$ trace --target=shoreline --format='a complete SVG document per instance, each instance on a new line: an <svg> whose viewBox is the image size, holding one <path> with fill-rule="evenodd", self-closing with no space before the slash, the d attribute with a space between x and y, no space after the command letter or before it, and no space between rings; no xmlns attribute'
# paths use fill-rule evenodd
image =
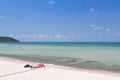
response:
<svg viewBox="0 0 120 80"><path fill-rule="evenodd" d="M34 56L32 57L28 57L19 55L15 55L3 54L0 53L0 57L11 59L15 60L24 61L22 62L36 63L36 62L39 63L51 64L55 65L62 66L75 69L79 70L80 69L94 71L106 72L113 73L120 73L120 69L119 68L117 69L113 69L108 67L104 67L106 68L100 66L94 67L93 65L91 66L87 65L77 66L73 64L74 65L63 64L65 63L59 63L58 61L58 63L54 61L53 62L54 58L52 61L46 60L44 59L43 61L41 58L37 59L36 60Z"/></svg>
<svg viewBox="0 0 120 80"><path fill-rule="evenodd" d="M45 64L46 66L46 68L41 68L34 70L25 69L24 66L27 63L33 64L37 62L30 62L22 60L10 58L4 57L0 57L0 61L2 65L1 64L0 71L0 79L3 80L14 80L12 79L19 80L33 80L33 77L36 80L42 79L43 80L81 80L79 79L86 80L120 80L120 74L116 73L113 73L104 71L92 70L81 69L69 67L56 65L52 64ZM9 66L11 67L8 67Z"/></svg>
<svg viewBox="0 0 120 80"><path fill-rule="evenodd" d="M114 72L105 70L97 69L92 69L80 68L68 66L59 65L46 63L42 63L45 64L47 66L49 66L50 64L51 67L62 68L70 70L69 69L80 71L86 71L91 72L100 73L109 74L120 75L120 72ZM18 63L27 64L31 64L40 63L38 62L32 61L28 61L14 58L8 57L6 57L0 56L0 61L8 61Z"/></svg>

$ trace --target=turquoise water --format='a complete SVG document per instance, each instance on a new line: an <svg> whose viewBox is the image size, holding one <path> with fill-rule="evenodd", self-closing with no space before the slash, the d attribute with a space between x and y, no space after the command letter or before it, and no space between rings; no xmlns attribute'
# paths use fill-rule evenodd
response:
<svg viewBox="0 0 120 80"><path fill-rule="evenodd" d="M89 68L96 69L100 69L116 71L120 71L120 44L119 42L113 43L115 42L82 42L84 43L80 42L25 42L27 43L23 42L25 43L1 43L0 46L0 55L2 56L6 56L11 57L11 56L15 58L16 57L21 59L30 60L49 63L56 64L71 66L76 67Z"/></svg>

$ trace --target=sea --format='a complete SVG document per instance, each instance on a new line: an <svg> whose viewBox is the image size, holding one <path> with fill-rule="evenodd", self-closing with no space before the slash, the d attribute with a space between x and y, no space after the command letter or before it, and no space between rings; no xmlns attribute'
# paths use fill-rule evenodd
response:
<svg viewBox="0 0 120 80"><path fill-rule="evenodd" d="M22 42L18 43L0 43L0 56L4 57L8 57L18 59L29 61L44 63L51 64L66 66L78 68L93 69L105 70L109 71L120 72L120 42Z"/></svg>

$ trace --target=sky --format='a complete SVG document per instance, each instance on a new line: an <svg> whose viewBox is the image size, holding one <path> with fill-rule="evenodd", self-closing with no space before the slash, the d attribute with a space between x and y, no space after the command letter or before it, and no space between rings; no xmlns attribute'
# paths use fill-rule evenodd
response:
<svg viewBox="0 0 120 80"><path fill-rule="evenodd" d="M55 41L60 42L58 41L78 42L120 42L120 0L0 0L0 36L5 36L12 37L19 40L23 42L29 42L38 41L36 42L43 41Z"/></svg>

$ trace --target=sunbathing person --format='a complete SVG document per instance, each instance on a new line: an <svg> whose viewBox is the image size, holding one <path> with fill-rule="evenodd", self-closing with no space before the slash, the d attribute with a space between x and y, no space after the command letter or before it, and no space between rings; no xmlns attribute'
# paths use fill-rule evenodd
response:
<svg viewBox="0 0 120 80"><path fill-rule="evenodd" d="M40 63L38 63L33 65L27 64L23 67L25 68L38 68L45 67L45 65Z"/></svg>

